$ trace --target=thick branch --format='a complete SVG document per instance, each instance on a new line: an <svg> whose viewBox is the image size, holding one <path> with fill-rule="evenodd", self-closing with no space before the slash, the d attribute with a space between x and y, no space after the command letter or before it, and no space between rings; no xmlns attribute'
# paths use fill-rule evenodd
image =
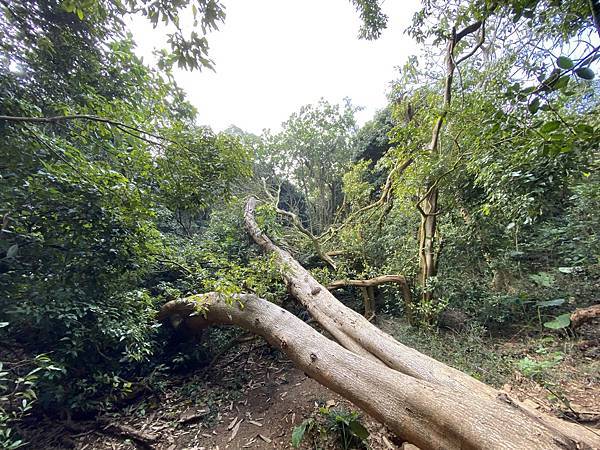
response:
<svg viewBox="0 0 600 450"><path fill-rule="evenodd" d="M372 324L358 313L342 304L286 251L275 245L260 229L254 217L256 200L252 196L245 205L245 227L254 240L263 250L273 254L291 294L304 305L313 318L345 348L355 354L379 365L438 386L443 386L465 397L475 396L484 399L491 399L499 405L504 402L498 400L498 391L465 374L402 344ZM587 431L581 427L567 423L534 410L529 410L528 413L534 415L539 422L577 440L594 443L595 446L600 446L600 438L593 433ZM517 410L527 408L519 404ZM498 448L485 446L480 448Z"/></svg>
<svg viewBox="0 0 600 450"><path fill-rule="evenodd" d="M401 288L404 301L406 314L410 322L412 298L411 292L405 277L401 275L384 275L365 280L347 279L334 281L327 286L327 289L331 291L347 286L359 287L363 289L371 288L385 284L398 284ZM375 312L373 307L368 311L367 299L365 296L365 317L370 318ZM375 298L367 292L368 300L372 302Z"/></svg>
<svg viewBox="0 0 600 450"><path fill-rule="evenodd" d="M460 42L466 36L475 32L482 26L483 22L481 21L477 21L467 26L457 33L456 32L455 41L456 43Z"/></svg>
<svg viewBox="0 0 600 450"><path fill-rule="evenodd" d="M485 22L481 22L481 31L480 38L477 43L472 49L471 51L462 57L457 60L455 64L457 66L475 54L480 47L482 46L485 41L486 34L485 33L486 29L485 28Z"/></svg>
<svg viewBox="0 0 600 450"><path fill-rule="evenodd" d="M339 289L346 286L367 287L372 286L378 286L383 284L387 284L394 283L401 285L407 285L405 277L401 275L384 275L376 277L369 279L348 279L338 280L331 283L327 286L327 290L334 290Z"/></svg>
<svg viewBox="0 0 600 450"><path fill-rule="evenodd" d="M530 417L516 405L505 399L485 398L464 394L450 388L433 384L395 371L345 349L322 335L292 314L276 305L252 295L236 295L234 304L230 305L222 295L213 293L169 302L162 309L159 315L160 320L182 318L184 326L198 330L214 324L233 324L264 337L269 343L283 352L306 374L349 400L386 425L399 436L425 449L457 448L472 449L512 448L517 449L545 449L574 448L576 444Z"/></svg>

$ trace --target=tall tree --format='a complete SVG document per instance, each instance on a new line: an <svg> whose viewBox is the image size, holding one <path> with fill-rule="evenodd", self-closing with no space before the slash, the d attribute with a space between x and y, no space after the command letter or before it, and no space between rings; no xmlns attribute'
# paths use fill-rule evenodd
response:
<svg viewBox="0 0 600 450"><path fill-rule="evenodd" d="M354 157L353 141L356 130L354 114L357 109L347 99L343 105L334 105L322 99L315 105L306 105L282 124L282 131L272 136L266 136L265 141L267 164L278 177L283 177L295 185L303 195L308 205L306 213L307 226L313 234L319 234L332 224L334 215L342 200L340 179L343 172Z"/></svg>

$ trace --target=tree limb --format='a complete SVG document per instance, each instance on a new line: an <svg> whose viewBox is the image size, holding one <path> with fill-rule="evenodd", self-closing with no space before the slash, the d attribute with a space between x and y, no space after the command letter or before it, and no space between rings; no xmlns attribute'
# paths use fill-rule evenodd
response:
<svg viewBox="0 0 600 450"><path fill-rule="evenodd" d="M389 200L393 184L393 178L395 174L400 175L414 162L414 158L410 157L402 163L395 166L389 173L382 191L378 200L351 213L344 221L344 222L337 227L331 227L325 232L320 235L318 239L323 239L322 244L333 238L339 231L349 224L361 214L372 209L377 208L385 204Z"/></svg>
<svg viewBox="0 0 600 450"><path fill-rule="evenodd" d="M137 128L115 120L93 115L81 114L77 115L54 116L48 117L34 117L12 116L0 115L0 120L12 122L45 123L57 123L62 121L81 120L97 122L115 126L122 131L131 135L130 130L131 131L145 135L177 145L181 145L180 143L165 137ZM156 142L147 140L140 136L136 135L132 135L132 136L143 140L154 145L162 145Z"/></svg>
<svg viewBox="0 0 600 450"><path fill-rule="evenodd" d="M269 343L283 352L310 377L341 395L383 423L404 440L414 443L424 450L445 448L486 449L514 448L532 450L578 448L578 442L541 422L536 416L521 408L505 394L502 398L477 395L476 391L466 392L433 383L402 373L370 359L360 356L330 340L289 312L274 304L253 295L236 295L231 300L215 292L183 299L172 301L162 307L158 320L168 320L173 316L182 317L185 325L193 329L203 329L212 325L236 325L265 338Z"/></svg>
<svg viewBox="0 0 600 450"><path fill-rule="evenodd" d="M349 279L337 280L329 284L326 288L331 291L342 288L346 286L351 286L363 288L374 287L385 284L398 284L401 288L405 306L406 315L410 322L412 318L411 314L412 300L412 295L408 284L405 277L401 275L384 275L368 279Z"/></svg>
<svg viewBox="0 0 600 450"><path fill-rule="evenodd" d="M472 56L476 53L478 49L482 46L485 41L485 34L486 30L485 25L485 21L481 22L481 33L480 38L477 43L469 53L458 59L455 63L455 64L458 68L458 65Z"/></svg>
<svg viewBox="0 0 600 450"><path fill-rule="evenodd" d="M269 197L273 203L275 209L278 214L283 215L289 218L298 231L308 237L312 244L315 251L321 260L327 263L333 270L337 270L337 265L329 255L325 252L322 249L319 238L315 235L303 225L299 217L295 214L289 211L279 208L281 184L278 189L277 197L272 196L267 188L265 180L263 179L264 188L265 192Z"/></svg>

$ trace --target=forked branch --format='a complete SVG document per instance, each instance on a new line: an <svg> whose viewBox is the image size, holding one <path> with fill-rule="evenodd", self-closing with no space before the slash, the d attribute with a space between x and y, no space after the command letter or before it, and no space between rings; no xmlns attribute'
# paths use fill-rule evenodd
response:
<svg viewBox="0 0 600 450"><path fill-rule="evenodd" d="M336 270L337 266L333 260L321 247L320 238L315 235L303 225L298 215L289 211L279 208L281 188L281 184L278 188L277 197L274 197L267 188L265 180L263 180L264 190L266 194L272 202L275 209L278 214L288 217L296 229L301 233L308 237L312 244L315 251L321 260L327 263L332 269Z"/></svg>

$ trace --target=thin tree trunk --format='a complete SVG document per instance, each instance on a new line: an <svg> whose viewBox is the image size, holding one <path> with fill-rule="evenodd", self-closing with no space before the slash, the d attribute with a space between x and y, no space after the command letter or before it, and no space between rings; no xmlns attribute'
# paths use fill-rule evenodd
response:
<svg viewBox="0 0 600 450"><path fill-rule="evenodd" d="M435 252L435 247L437 236L437 228L438 196L439 192L437 187L434 186L429 189L429 193L424 198L421 217L421 224L419 234L419 252L420 268L421 274L420 279L422 290L422 301L429 302L433 300L433 291L428 284L429 279L437 275L437 260Z"/></svg>
<svg viewBox="0 0 600 450"><path fill-rule="evenodd" d="M433 301L433 292L427 281L437 274L437 261L435 255L435 247L437 235L437 223L439 190L436 182L429 181L426 186L426 194L416 205L421 215L421 224L419 230L419 245L420 279L422 291L422 302L429 302ZM452 83L456 66L454 60L454 51L457 41L456 32L453 28L452 34L448 41L446 59L446 73L442 111L434 123L431 141L429 145L429 151L432 157L437 157L439 153L439 140L442 128L451 102Z"/></svg>
<svg viewBox="0 0 600 450"><path fill-rule="evenodd" d="M459 398L476 397L484 401L489 401L500 408L510 404L516 414L520 411L526 411L529 418L553 430L560 430L560 441L564 443L564 448L577 448L574 442L584 441L589 448L600 448L600 437L580 426L563 421L534 410L530 410L506 395L458 370L454 369L402 344L372 324L360 314L342 304L286 251L274 244L259 228L254 217L256 200L252 196L245 205L245 227L256 243L264 250L275 255L276 261L291 294L304 306L314 319L344 347L357 355L415 379L448 389L458 394Z"/></svg>
<svg viewBox="0 0 600 450"><path fill-rule="evenodd" d="M372 287L369 288L365 287L361 287L360 289L363 298L364 312L364 317L370 321L374 319L376 314L375 310L374 301L374 292Z"/></svg>
<svg viewBox="0 0 600 450"><path fill-rule="evenodd" d="M457 33L456 28L453 28L447 42L446 59L446 70L442 105L441 110L433 125L432 136L429 146L429 152L432 158L438 158L440 154L440 137L452 100L452 87L455 70L461 62L471 57L481 46L485 39L485 21L478 21L469 25ZM429 180L426 184L426 195L416 204L421 216L421 225L419 229L419 243L420 279L422 290L422 301L429 302L433 301L434 294L428 283L429 279L437 275L438 267L438 259L436 253L436 245L438 245L437 218L439 211L439 178L435 181ZM478 43L464 56L456 61L455 51L459 42L464 38L476 32L481 29L481 36Z"/></svg>
<svg viewBox="0 0 600 450"><path fill-rule="evenodd" d="M347 350L322 335L292 314L276 305L253 295L239 295L227 302L225 296L212 293L167 303L161 310L159 320L167 319L195 330L202 329L213 324L233 324L264 337L269 343L282 351L306 374L349 400L387 426L400 437L425 449L514 449L523 450L581 448L561 434L532 417L527 412L511 402L497 402L494 398L465 395L457 390L411 377Z"/></svg>

